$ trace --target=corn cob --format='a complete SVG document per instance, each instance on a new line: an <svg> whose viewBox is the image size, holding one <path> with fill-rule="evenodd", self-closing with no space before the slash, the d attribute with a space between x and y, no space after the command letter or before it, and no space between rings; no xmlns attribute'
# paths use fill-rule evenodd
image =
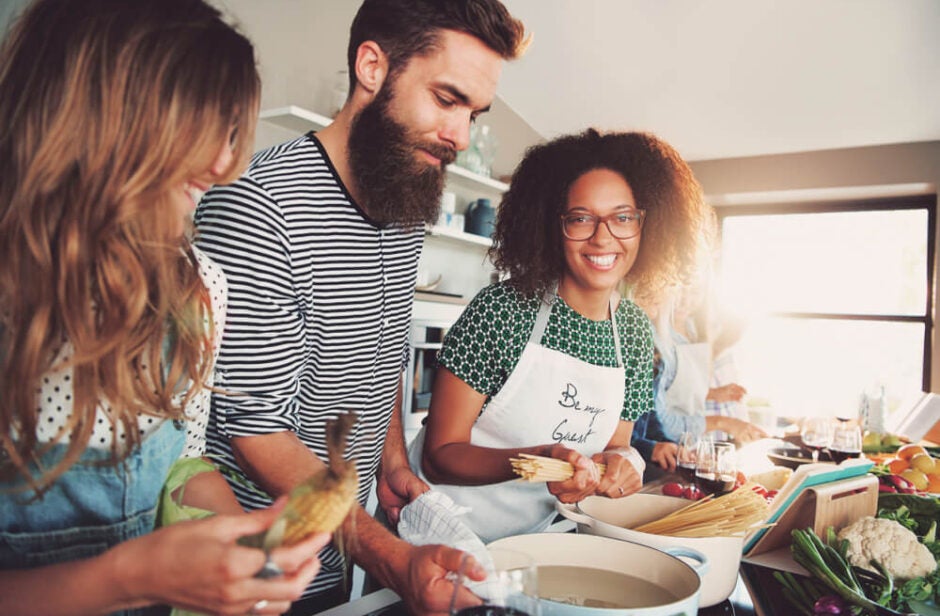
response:
<svg viewBox="0 0 940 616"><path fill-rule="evenodd" d="M329 465L295 487L290 493L288 503L277 520L267 531L262 546L266 551L281 545L292 545L317 532L332 532L338 528L348 514L356 499L358 480L355 462L343 459L347 434L356 420L355 413L348 413L327 423L326 434Z"/></svg>

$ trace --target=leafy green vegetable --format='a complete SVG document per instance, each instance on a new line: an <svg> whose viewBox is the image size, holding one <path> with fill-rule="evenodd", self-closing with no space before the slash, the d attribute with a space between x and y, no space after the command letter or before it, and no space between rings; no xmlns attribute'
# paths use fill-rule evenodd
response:
<svg viewBox="0 0 940 616"><path fill-rule="evenodd" d="M937 539L938 525L940 518L940 498L918 495L881 493L879 497L879 507L877 517L895 520L914 532L940 563L940 543ZM930 599L940 604L940 566L934 572L926 576L905 581L897 586L893 594L892 605L908 605L910 601L925 601Z"/></svg>
<svg viewBox="0 0 940 616"><path fill-rule="evenodd" d="M818 537L812 529L808 528L804 530L794 529L791 533L792 538L791 549L794 560L806 569L816 578L849 603L879 616L897 616L903 613L885 606L869 597L865 590L886 602L891 597L893 589L893 579L880 565L874 563L882 576L869 572L864 574L866 583L862 583L856 571L862 571L851 566L844 557L844 543L834 546ZM827 540L835 540L835 534L831 527L827 532Z"/></svg>
<svg viewBox="0 0 940 616"><path fill-rule="evenodd" d="M920 537L924 537L929 532L931 525L940 519L940 498L936 497L909 494L893 493L880 493L878 500L878 512L877 517L882 518L894 519L914 532Z"/></svg>

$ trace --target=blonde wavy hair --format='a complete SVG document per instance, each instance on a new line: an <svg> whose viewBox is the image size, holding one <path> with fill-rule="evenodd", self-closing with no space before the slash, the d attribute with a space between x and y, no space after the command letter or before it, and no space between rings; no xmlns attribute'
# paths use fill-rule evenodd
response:
<svg viewBox="0 0 940 616"><path fill-rule="evenodd" d="M0 477L11 480L19 476L39 494L78 459L88 442L99 405L107 405L115 434L122 424L128 447L111 446L115 464L139 442L138 415L178 419L212 367L211 335L202 324L210 313L208 293L201 281L186 236L179 233L179 214L173 203L187 181L207 174L223 145L231 139L234 160L215 182L231 182L244 169L251 152L261 86L251 43L202 0L37 0L19 17L0 49L0 267ZM72 370L74 411L64 431L51 443L37 443L38 387L44 374L53 369ZM52 467L30 470L46 450L67 439L66 455ZM54 365L67 343L74 351L63 365ZM195 385L179 396L180 382Z"/></svg>

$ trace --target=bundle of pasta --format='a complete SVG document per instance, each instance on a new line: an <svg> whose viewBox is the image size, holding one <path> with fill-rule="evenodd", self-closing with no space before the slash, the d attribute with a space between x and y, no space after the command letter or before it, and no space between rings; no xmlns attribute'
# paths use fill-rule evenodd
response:
<svg viewBox="0 0 940 616"><path fill-rule="evenodd" d="M663 517L631 529L640 532L677 537L707 537L730 536L748 532L762 525L767 518L769 507L765 499L753 490L755 484L748 483L723 496L717 497L708 497L671 513Z"/></svg>
<svg viewBox="0 0 940 616"><path fill-rule="evenodd" d="M570 463L554 458L539 456L520 452L520 458L510 458L512 470L524 480L531 482L554 482L567 480L573 476L575 470ZM603 476L605 469L605 464L596 464L598 474Z"/></svg>
<svg viewBox="0 0 940 616"><path fill-rule="evenodd" d="M356 419L355 413L348 413L326 424L326 433L329 465L298 485L291 491L287 505L278 518L265 534L262 546L266 551L281 545L292 545L317 532L334 532L344 520L355 502L358 486L358 479L355 462L343 459L347 436Z"/></svg>

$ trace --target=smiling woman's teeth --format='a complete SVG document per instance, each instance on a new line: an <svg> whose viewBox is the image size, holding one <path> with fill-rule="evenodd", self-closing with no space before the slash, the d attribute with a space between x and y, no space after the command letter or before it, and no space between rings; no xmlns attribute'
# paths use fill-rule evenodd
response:
<svg viewBox="0 0 940 616"><path fill-rule="evenodd" d="M604 267L612 265L615 261L616 255L605 255L601 256L591 255L586 255L587 259L596 265Z"/></svg>

